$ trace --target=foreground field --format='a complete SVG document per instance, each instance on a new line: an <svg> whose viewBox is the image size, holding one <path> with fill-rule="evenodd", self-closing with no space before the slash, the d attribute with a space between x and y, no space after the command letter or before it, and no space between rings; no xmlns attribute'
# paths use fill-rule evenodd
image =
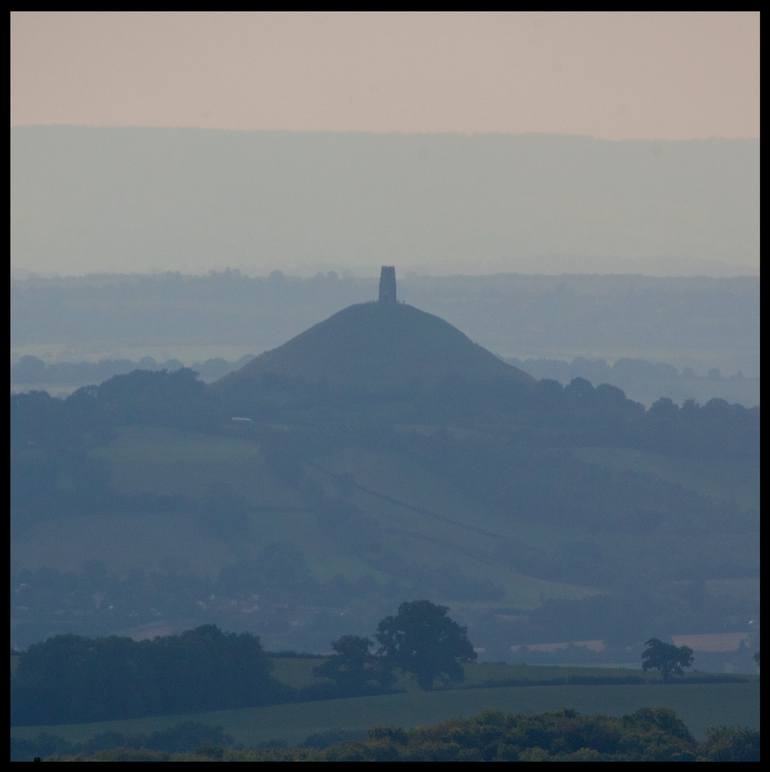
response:
<svg viewBox="0 0 770 772"><path fill-rule="evenodd" d="M742 725L755 729L759 728L759 682L742 683L661 685L527 686L402 693L378 696L298 703L256 708L75 725L13 727L12 736L19 738L32 738L44 731L72 741L81 741L102 732L148 733L190 720L223 727L238 742L249 746L270 740L281 740L298 744L311 734L334 728L363 731L375 725L411 727L473 715L490 708L511 713L526 712L534 713L571 708L581 713L628 714L642 707L667 707L674 710L697 738L702 738L707 727L719 725Z"/></svg>
<svg viewBox="0 0 770 772"><path fill-rule="evenodd" d="M656 672L645 673L637 667L598 667L555 665L534 665L488 662L477 662L464 665L464 679L461 689L526 685L547 685L543 682L552 682L557 685L574 679L577 686L579 679L599 679L603 682L616 679L620 684L625 680L643 678L651 683L660 682L660 675ZM313 673L314 668L327 660L315 657L272 657L272 673L275 678L293 688L300 688L329 683L328 679L316 677ZM413 676L399 671L395 687L409 691L421 691ZM703 673L687 673L684 678L704 679ZM438 683L434 689L443 688Z"/></svg>

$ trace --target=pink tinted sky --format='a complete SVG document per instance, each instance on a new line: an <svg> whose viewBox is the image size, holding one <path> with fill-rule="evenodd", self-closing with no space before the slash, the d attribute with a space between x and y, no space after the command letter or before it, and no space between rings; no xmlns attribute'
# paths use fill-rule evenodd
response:
<svg viewBox="0 0 770 772"><path fill-rule="evenodd" d="M11 17L12 125L62 123L98 125L189 126L234 129L336 130L390 132L544 132L585 134L607 138L650 138L757 137L759 133L759 13L585 13L307 13L13 12Z"/></svg>

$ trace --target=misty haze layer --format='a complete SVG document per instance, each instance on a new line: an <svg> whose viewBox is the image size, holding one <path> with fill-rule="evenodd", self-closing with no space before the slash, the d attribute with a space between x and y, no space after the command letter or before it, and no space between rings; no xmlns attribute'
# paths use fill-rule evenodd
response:
<svg viewBox="0 0 770 772"><path fill-rule="evenodd" d="M437 277L411 276L399 281L399 297L408 303L442 317L502 357L569 357L645 358L705 372L716 366L729 375L741 369L746 377L759 373L759 280L755 278L658 278L635 276L553 276L510 274L506 275ZM377 297L376 280L347 278L327 273L304 279L276 273L260 278L229 271L202 276L171 274L19 280L11 282L12 355L35 354L49 360L123 356L138 358L144 356L177 357L188 363L212 357L234 358L275 348L311 325L349 305Z"/></svg>
<svg viewBox="0 0 770 772"><path fill-rule="evenodd" d="M629 272L720 275L757 272L759 249L758 214L759 142L754 140L646 141L603 141L584 137L549 135L408 135L246 132L186 129L38 127L12 129L12 269L62 273L164 270L199 272L230 266L249 271L347 269L369 276L378 264L398 262L401 269L430 273L518 271Z"/></svg>

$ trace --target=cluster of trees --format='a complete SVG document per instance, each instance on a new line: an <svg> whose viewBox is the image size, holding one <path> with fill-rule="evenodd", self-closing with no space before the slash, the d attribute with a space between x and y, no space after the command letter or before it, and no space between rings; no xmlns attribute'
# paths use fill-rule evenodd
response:
<svg viewBox="0 0 770 772"><path fill-rule="evenodd" d="M118 375L127 374L136 370L173 372L186 367L179 359L156 360L152 357L147 356L137 360L125 359L102 359L98 361L60 362L47 362L33 355L24 355L11 364L11 383L29 385L41 384L52 385L81 386L85 384L97 384ZM253 355L246 355L236 360L228 361L222 358L212 358L189 365L190 369L198 373L203 381L213 381L242 366L251 359Z"/></svg>
<svg viewBox="0 0 770 772"><path fill-rule="evenodd" d="M705 402L713 398L721 398L750 407L759 403L759 378L747 378L740 372L730 376L724 376L719 368L711 367L705 375L694 372L692 368L686 367L681 370L670 364L630 358L620 358L611 365L603 358L593 359L577 357L570 361L541 358L530 358L526 359L510 358L505 361L539 379L551 379L567 384L575 378L583 378L595 384L609 383L621 389L632 399L649 404L664 394L678 403L690 398Z"/></svg>
<svg viewBox="0 0 770 772"><path fill-rule="evenodd" d="M358 414L390 423L420 419L421 423L478 421L480 417L501 419L503 427L515 418L517 430L535 447L542 435L562 446L600 445L641 448L694 456L755 456L758 449L758 410L714 399L701 406L690 399L680 407L667 398L658 399L647 411L642 405L626 398L621 389L605 384L595 387L585 379L575 378L566 387L553 380L541 380L532 385L500 383L456 383L410 395L415 404L397 406L384 399L333 393L315 384L266 379L220 390L207 387L189 367L171 372L140 370L114 377L97 386L83 387L65 399L53 399L40 392L11 395L12 430L26 440L33 433L45 442L48 435L80 436L126 424L158 425L218 432L236 415L271 415L271 419L311 425L339 414L350 421Z"/></svg>
<svg viewBox="0 0 770 772"><path fill-rule="evenodd" d="M537 382L529 399L524 401L520 412L528 428L549 428L558 432L559 445L598 445L647 449L669 454L697 457L750 457L757 454L759 439L759 407L748 408L715 398L701 405L688 398L681 407L668 398L659 398L646 410L642 405L627 398L621 389L605 383L595 386L583 378L575 378L564 386L554 380L544 379Z"/></svg>
<svg viewBox="0 0 770 772"><path fill-rule="evenodd" d="M137 642L129 638L115 636L93 639L72 635L60 635L31 646L21 655L12 677L12 724L49 724L130 718L146 715L190 712L252 706L279 701L287 696L289 690L270 675L271 664L257 637L247 634L224 633L212 625L205 625L181 634Z"/></svg>
<svg viewBox="0 0 770 772"><path fill-rule="evenodd" d="M639 359L622 358L610 365L603 359L589 359L578 357L569 362L551 359L506 359L509 363L538 379L552 379L566 385L577 377L595 384L610 383L626 392L633 399L649 404L664 394L679 403L691 398L704 401L714 398L723 398L749 407L758 403L758 379L744 377L740 372L729 377L723 376L719 368L711 368L706 375L696 374L689 366L681 371L672 365ZM89 361L47 362L37 356L25 355L11 363L11 384L58 386L74 388L87 384L97 384L117 375L127 374L136 370L173 372L186 366L179 359L157 360L149 355L135 360L124 358ZM247 355L231 361L219 357L193 363L186 367L197 372L204 382L214 381L246 364L254 355Z"/></svg>
<svg viewBox="0 0 770 772"><path fill-rule="evenodd" d="M219 425L220 412L216 409L210 392L195 372L188 368L181 368L172 372L140 370L113 377L98 385L84 386L65 398L53 398L43 391L34 391L11 395L11 429L16 441L26 446L31 440L38 445L51 446L55 443L91 442L108 438L118 425L151 425L206 430Z"/></svg>
<svg viewBox="0 0 770 772"><path fill-rule="evenodd" d="M467 636L467 629L448 617L448 608L424 600L401 603L396 615L387 616L379 623L375 637L380 646L374 654L371 650L375 642L367 637L346 635L332 643L335 654L314 670L314 674L334 680L342 694L348 695L389 688L394 680L394 668L413 675L422 689L431 690L437 678L458 683L464 679L463 663L475 661L477 654Z"/></svg>
<svg viewBox="0 0 770 772"><path fill-rule="evenodd" d="M620 381L650 381L655 382L682 379L687 380L700 379L715 382L726 380L719 368L710 368L706 374L698 374L690 367L679 368L668 363L654 362L643 359L623 357L610 364L603 358L576 357L569 361L557 359L539 358L518 359L514 357L506 360L513 365L528 372L538 379L549 378L566 383L577 377L585 378L595 383L605 382L605 379ZM742 380L744 376L740 372L730 377L730 380Z"/></svg>
<svg viewBox="0 0 770 772"><path fill-rule="evenodd" d="M373 641L366 637L346 635L332 643L335 654L313 670L316 675L329 678L336 683L341 694L359 694L386 689L394 682L394 667L412 675L422 689L431 690L437 679L456 683L464 680L463 664L477 660L477 655L467 636L467 631L448 616L448 609L425 601L401 603L397 615L385 617L378 626L376 636L380 648L375 653L371 652ZM692 648L665 643L655 637L646 641L642 657L642 671L658 670L666 683L683 674L685 669L692 667L694 658Z"/></svg>
<svg viewBox="0 0 770 772"><path fill-rule="evenodd" d="M671 681L673 676L683 675L684 669L692 666L694 659L693 651L690 647L684 646L677 647L673 644L666 643L656 638L651 638L645 642L645 649L642 654L642 669L646 672L652 669L658 670L665 682Z"/></svg>
<svg viewBox="0 0 770 772"><path fill-rule="evenodd" d="M450 721L434 726L407 731L391 727L376 727L370 730L367 741L339 744L320 751L293 749L268 751L250 756L256 760L389 761L662 761L759 760L759 733L748 729L718 728L709 732L704 742L698 743L674 712L664 708L645 708L621 717L583 716L572 710L536 715L508 715L491 710L471 719Z"/></svg>
<svg viewBox="0 0 770 772"><path fill-rule="evenodd" d="M12 761L31 761L36 758L43 758L51 756L88 756L112 749L139 749L163 753L178 753L200 751L207 753L220 751L235 744L233 738L225 732L221 726L214 726L197 722L184 722L165 729L145 734L128 734L116 731L101 732L82 742L71 742L57 735L43 732L32 739L11 738L10 756Z"/></svg>
<svg viewBox="0 0 770 772"><path fill-rule="evenodd" d="M463 680L463 663L477 659L466 630L449 617L447 608L424 600L402 603L397 614L385 617L378 625L376 637L380 645L374 654L371 639L347 634L333 643L335 654L316 668L316 674L329 679L335 685L333 691L321 689L318 694L292 689L271 677L271 663L257 636L222 632L215 625L204 625L181 634L137 642L129 638L114 636L92 639L74 635L58 635L31 646L20 655L12 677L12 722L16 724L47 724L109 720L158 714L245 707L291 700L389 691L394 682L396 669L413 674L422 688L431 689L437 679Z"/></svg>
<svg viewBox="0 0 770 772"><path fill-rule="evenodd" d="M54 756L50 760L95 760L108 761L131 760L157 761L212 760L241 761L321 761L329 762L372 761L398 762L579 761L587 762L624 761L701 761L734 762L759 761L760 743L758 732L744 727L715 727L708 730L703 741L697 741L673 711L663 708L644 708L624 716L582 715L571 709L537 715L527 714L511 715L496 711L487 711L477 716L410 730L389 726L370 728L367 739L339 742L326 747L314 746L257 748L200 748L196 753L176 754L115 748L111 751Z"/></svg>

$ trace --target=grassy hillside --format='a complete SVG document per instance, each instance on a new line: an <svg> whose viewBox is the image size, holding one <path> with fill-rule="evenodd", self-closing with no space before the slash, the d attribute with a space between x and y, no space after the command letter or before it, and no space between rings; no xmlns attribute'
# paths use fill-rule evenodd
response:
<svg viewBox="0 0 770 772"><path fill-rule="evenodd" d="M568 707L584 713L626 714L642 707L668 707L676 711L696 737L702 737L707 727L725 724L759 727L759 683L751 683L608 686L548 686L484 688L428 692L415 692L369 697L298 703L248 709L76 725L13 727L13 737L30 738L46 731L72 741L83 740L101 732L148 733L188 720L221 726L239 742L250 745L274 739L298 744L310 734L334 728L365 730L371 726L384 724L411 727L476 714L485 709L496 709L508 712L542 712Z"/></svg>
<svg viewBox="0 0 770 772"><path fill-rule="evenodd" d="M238 437L215 436L154 427L133 427L120 430L114 440L93 452L93 456L108 463L113 487L122 494L159 494L190 497L203 496L215 484L223 485L250 504L248 535L233 541L212 539L191 514L173 512L156 515L100 513L63 521L43 521L21 536L14 546L14 565L34 568L40 565L73 569L97 554L116 569L127 570L133 565L153 567L170 561L210 575L237 557L252 554L276 541L288 541L300 548L313 572L322 581L339 574L354 579L367 575L383 581L383 570L341 543L338 534L331 531L305 503L295 487L280 478L265 460L265 452L258 442ZM497 532L484 535L470 529L497 526L477 504L456 495L443 480L400 459L397 454L349 450L322 458L323 468L351 476L367 488L439 515L444 521L358 490L342 492L329 478L309 468L308 477L361 509L379 528L383 546L407 561L439 569L450 561L469 577L491 580L505 590L503 601L525 609L535 606L547 598L581 598L591 593L590 588L543 580L519 573L491 555Z"/></svg>
<svg viewBox="0 0 770 772"><path fill-rule="evenodd" d="M681 485L685 489L724 501L733 501L741 507L759 508L759 477L757 467L742 459L738 462L721 459L713 462L668 456L658 453L625 448L604 448L586 447L575 450L576 457L590 463L622 471L633 470L667 482Z"/></svg>
<svg viewBox="0 0 770 772"><path fill-rule="evenodd" d="M116 572L173 568L212 578L235 561L252 560L278 542L296 547L316 580L323 583L340 577L349 582L368 581L378 592L409 575L418 590L456 610L533 609L550 599L582 599L600 592L607 580L590 570L604 560L617 567L645 567L646 555L665 537L680 552L690 549L681 537L684 526L702 517L696 508L686 517L675 510L679 503L719 501L718 517L729 517L733 500L741 507L756 507L756 474L738 464L670 458L653 452L590 447L576 448L558 462L545 455L529 461L541 476L552 462L573 476L579 491L596 491L587 507L601 506L614 516L625 507L628 524L618 521L590 530L567 510L556 523L537 515L536 509L517 513L483 498L484 485L478 485L479 496L459 485L463 463L446 472L442 463L425 463L417 452L334 440L307 452L303 436L293 430L270 429L294 444L299 475L295 480L276 464L274 440L255 431L217 435L160 427L138 426L119 429L113 439L91 451L91 457L106 464L113 489L122 496L175 496L181 503L174 509L147 512L140 501L133 510L110 511L108 502L101 510L39 520L13 540L13 568L80 570L96 555ZM725 533L702 520L699 550L686 557L708 568L711 554L742 554L752 532ZM242 529L229 535L215 532L219 513L208 517L200 502L223 491L244 503ZM530 473L512 456L509 468L502 464L489 484L509 490L514 506L524 491L532 503L555 487L544 476L542 493L526 490ZM756 583L750 576L721 571L705 577L711 593L748 602L756 598ZM657 530L634 524L634 507L672 507ZM554 511L585 502L585 496L564 496L547 504ZM471 584L492 587L499 595L458 595ZM468 474L484 475L483 465ZM453 585L443 580L454 573ZM687 526L689 542L695 532Z"/></svg>
<svg viewBox="0 0 770 772"><path fill-rule="evenodd" d="M272 503L279 507L299 504L296 493L269 474L264 465L264 455L257 444L238 437L209 435L164 428L143 426L121 428L115 440L94 452L94 456L109 461L114 487L121 493L146 493L196 496L204 493L211 484L218 483L228 484L236 492L262 504Z"/></svg>

